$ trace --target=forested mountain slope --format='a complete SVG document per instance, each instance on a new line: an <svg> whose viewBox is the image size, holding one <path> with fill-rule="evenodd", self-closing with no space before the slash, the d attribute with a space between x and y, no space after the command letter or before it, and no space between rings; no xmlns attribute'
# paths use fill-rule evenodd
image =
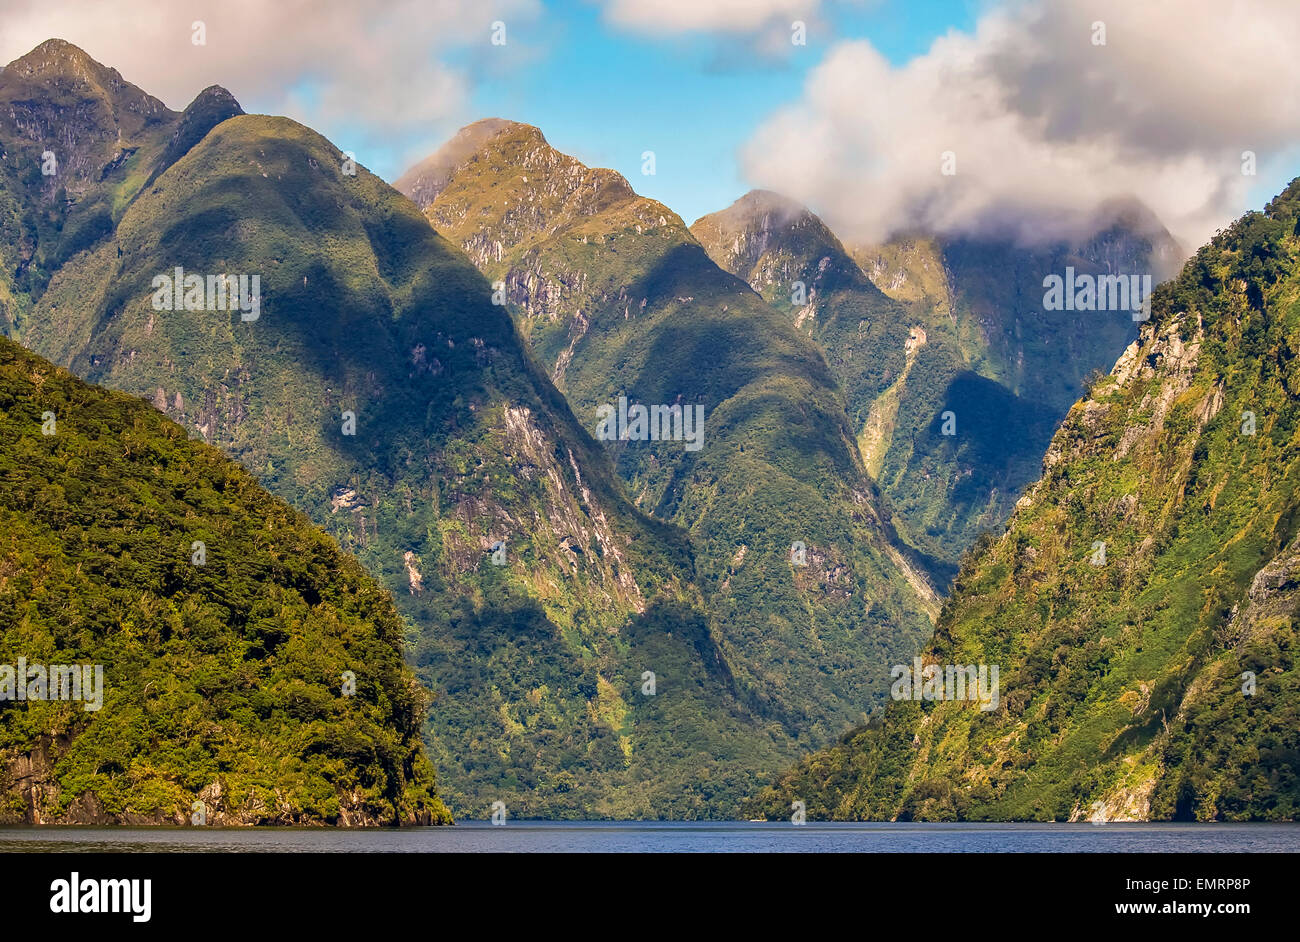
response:
<svg viewBox="0 0 1300 942"><path fill-rule="evenodd" d="M1072 409L1046 455L1043 479L1027 491L1003 536L985 541L967 557L925 658L926 664L1000 665L1000 708L986 711L973 702L912 700L890 703L882 718L845 736L839 745L808 758L755 801L755 810L782 816L794 797L806 801L810 816L867 819L1067 819L1290 820L1300 811L1300 696L1296 628L1300 581L1300 188L1297 180L1262 213L1249 213L1199 251L1176 279L1159 289L1140 337Z"/></svg>
<svg viewBox="0 0 1300 942"><path fill-rule="evenodd" d="M697 410L704 420L699 443L613 435L607 444L637 504L656 518L683 526L694 538L699 585L719 630L720 646L744 695L755 710L804 742L827 741L839 723L859 721L886 690L879 682L882 666L914 649L928 632L937 601L920 564L898 540L860 461L837 382L819 353L785 316L712 262L681 220L665 206L640 196L614 171L590 168L551 147L536 127L493 119L467 127L442 150L398 180L397 187L421 202L432 226L464 249L498 289L536 355L591 432L599 432L602 408L640 405Z"/></svg>
<svg viewBox="0 0 1300 942"><path fill-rule="evenodd" d="M189 823L200 809L207 824L430 824L451 820L434 791L433 771L422 749L421 731L426 696L402 661L403 622L387 594L333 541L215 449L189 440L183 430L138 399L89 386L0 337L0 661L0 821L36 823ZM69 666L82 676L74 687Z"/></svg>
<svg viewBox="0 0 1300 942"><path fill-rule="evenodd" d="M700 605L690 544L681 530L649 519L630 505L604 454L526 352L505 309L491 303L491 288L461 251L434 233L411 203L314 132L287 119L244 115L220 89L210 89L139 148L86 171L87 187L66 212L73 219L87 202L105 201L104 229L34 283L10 329L23 344L89 380L147 399L186 429L236 458L265 486L323 526L386 586L411 624L411 654L420 677L435 691L426 734L444 795L457 815L485 816L498 799L516 816L691 816L727 814L759 773L793 752L738 696ZM52 56L23 88L30 110L52 116L28 137L0 128L5 153L21 167L39 166L44 134L87 139L83 108L63 99L97 101L93 114L120 112L83 73L99 74L74 47L47 43L33 55ZM13 204L38 205L43 198L21 174L2 180ZM641 693L646 671L657 673L656 695ZM144 102L144 93L115 87L117 97ZM0 83L23 72L10 65Z"/></svg>
<svg viewBox="0 0 1300 942"><path fill-rule="evenodd" d="M924 557L939 588L946 588L961 556L982 531L1000 529L1024 487L1036 478L1050 437L1094 370L1106 370L1136 333L1131 311L1045 310L1043 281L1047 276L1146 274L1154 285L1171 272L1177 246L1150 213L1135 205L1111 207L1098 213L1094 235L1076 245L1024 245L991 235L958 237L902 236L880 247L845 246L820 218L797 203L768 191L752 191L727 209L699 219L691 229L717 264L745 280L819 347L846 395L849 417L866 466L888 501L897 532Z"/></svg>

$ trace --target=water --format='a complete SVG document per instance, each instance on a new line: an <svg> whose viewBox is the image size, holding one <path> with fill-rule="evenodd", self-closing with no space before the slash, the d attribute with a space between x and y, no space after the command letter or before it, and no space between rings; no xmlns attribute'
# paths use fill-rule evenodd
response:
<svg viewBox="0 0 1300 942"><path fill-rule="evenodd" d="M1208 852L1295 852L1300 850L1300 824L991 824L811 823L797 827L789 823L543 822L514 821L495 828L486 822L463 822L453 827L394 830L161 828L0 828L0 852L169 852L192 853L241 852L392 852L415 853L463 852L809 852L951 853L956 852L1183 853Z"/></svg>

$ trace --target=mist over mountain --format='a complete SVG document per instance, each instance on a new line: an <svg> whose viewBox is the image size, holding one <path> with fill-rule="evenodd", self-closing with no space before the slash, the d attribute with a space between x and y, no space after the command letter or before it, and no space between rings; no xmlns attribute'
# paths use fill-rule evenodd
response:
<svg viewBox="0 0 1300 942"><path fill-rule="evenodd" d="M1098 209L1094 231L1080 243L1028 247L1006 239L949 238L918 234L875 246L846 245L814 214L791 199L756 190L723 211L699 219L691 229L719 265L745 280L819 347L843 390L863 461L890 504L897 533L927 559L936 585L947 586L961 557L982 531L999 531L1023 488L1039 476L1042 456L1055 429L1094 371L1108 369L1136 332L1132 311L1045 310L1043 282L1052 275L1145 277L1152 286L1166 276L1182 252L1149 212L1129 201Z"/></svg>
<svg viewBox="0 0 1300 942"><path fill-rule="evenodd" d="M1300 91L1300 69L1290 52L1300 43L1300 10L1285 0L1246 0L1226 6L1213 0L1157 0L1139 5L1122 0L1026 0L982 5L968 27L948 30L901 63L867 36L846 37L832 45L808 72L798 95L767 116L740 150L745 180L810 205L848 242L878 244L917 230L949 238L1004 239L1029 247L1080 241L1094 231L1097 208L1136 194L1188 250L1206 241L1244 208L1261 172L1282 173L1295 161L1300 121L1290 103Z"/></svg>
<svg viewBox="0 0 1300 942"><path fill-rule="evenodd" d="M806 760L760 796L752 810L781 815L794 795L807 803L809 816L882 820L1294 820L1300 795L1295 631L1300 567L1300 441L1297 437L1297 293L1300 289L1300 180L1260 212L1250 212L1196 253L1177 278L1158 289L1139 337L1071 409L1044 458L1044 477L1025 493L1004 534L982 540L964 563L922 662L933 685L899 687L884 715ZM1000 687L994 704L936 695L953 666L1000 667Z"/></svg>

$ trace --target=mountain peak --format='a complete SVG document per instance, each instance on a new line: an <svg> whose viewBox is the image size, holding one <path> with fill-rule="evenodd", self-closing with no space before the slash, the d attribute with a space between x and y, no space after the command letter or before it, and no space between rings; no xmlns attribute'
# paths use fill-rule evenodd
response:
<svg viewBox="0 0 1300 942"><path fill-rule="evenodd" d="M838 242L830 230L817 215L800 202L777 192L763 189L752 189L724 209L701 217L692 226L692 231L707 231L730 238L746 233L753 235L791 228L814 228L823 241Z"/></svg>
<svg viewBox="0 0 1300 942"><path fill-rule="evenodd" d="M464 159L496 139L507 136L524 140L533 140L540 144L548 144L540 129L535 126L499 117L489 117L471 123L463 127L427 160L432 161L440 156L445 162L457 158Z"/></svg>
<svg viewBox="0 0 1300 942"><path fill-rule="evenodd" d="M839 240L818 216L798 201L769 190L755 189L746 193L726 209L701 217L691 226L691 231L718 265L750 283L760 294L771 285L775 273L771 263L778 254L785 259L778 267L785 275L797 270L807 277L824 273L831 262L837 272L853 278L855 266Z"/></svg>
<svg viewBox="0 0 1300 942"><path fill-rule="evenodd" d="M0 71L0 138L13 148L32 149L37 157L47 148L57 153L58 168L57 185L75 198L116 170L141 146L146 146L153 130L169 127L179 116L160 101L124 79L119 72L96 61L81 48L60 39L47 40ZM55 185L44 187L45 198L54 199Z"/></svg>
<svg viewBox="0 0 1300 942"><path fill-rule="evenodd" d="M545 239L564 229L586 245L628 230L686 229L681 219L663 204L637 194L626 178L612 169L588 166L551 146L535 126L494 118L468 125L435 154L402 176L394 186L417 203L437 230L460 245L480 265L501 261L510 250L534 239Z"/></svg>
<svg viewBox="0 0 1300 942"><path fill-rule="evenodd" d="M232 94L222 86L212 85L200 92L182 114L166 146L155 161L148 183L152 184L154 180L200 142L209 131L227 119L246 114Z"/></svg>
<svg viewBox="0 0 1300 942"><path fill-rule="evenodd" d="M491 117L474 122L462 128L433 154L406 172L393 184L395 189L412 199L423 209L431 203L446 186L457 169L492 141L503 136L535 139L536 143L546 145L546 141L539 128L503 118Z"/></svg>
<svg viewBox="0 0 1300 942"><path fill-rule="evenodd" d="M221 109L230 109L240 114L244 113L237 100L230 91L222 86L214 84L202 90L186 109L187 114L201 108L215 107Z"/></svg>
<svg viewBox="0 0 1300 942"><path fill-rule="evenodd" d="M800 216L813 214L802 203L773 191L762 189L752 189L739 198L729 207L714 215L735 218L755 218L766 215L774 216L781 223L787 223Z"/></svg>
<svg viewBox="0 0 1300 942"><path fill-rule="evenodd" d="M476 138L485 141L500 133L517 131L530 132L542 138L540 129L532 125L508 119L497 117L488 117L473 122L461 128L451 140Z"/></svg>
<svg viewBox="0 0 1300 942"><path fill-rule="evenodd" d="M127 120L131 125L136 122L127 115L134 115L146 122L155 121L174 114L160 101L124 79L118 71L100 63L79 47L62 39L51 38L0 70L0 88L8 87L10 96L16 93L22 99L32 87L44 89L46 94L65 95L71 90L80 98L88 97L100 100L113 112L115 121ZM30 110L32 105L24 99L19 110Z"/></svg>
<svg viewBox="0 0 1300 942"><path fill-rule="evenodd" d="M27 77L49 73L68 74L114 71L100 64L78 46L58 38L52 38L43 42L28 53L16 59L5 68L5 72L15 71Z"/></svg>

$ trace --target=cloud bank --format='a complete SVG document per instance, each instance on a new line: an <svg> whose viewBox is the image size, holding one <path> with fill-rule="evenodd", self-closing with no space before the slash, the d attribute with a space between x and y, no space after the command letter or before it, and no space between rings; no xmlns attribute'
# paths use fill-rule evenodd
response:
<svg viewBox="0 0 1300 942"><path fill-rule="evenodd" d="M373 0L227 0L179 4L172 0L116 0L97 4L80 0L4 0L0 26L0 64L14 60L49 38L66 39L178 111L206 86L220 83L248 107L284 114L317 128L358 127L378 138L443 121L464 119L473 69L494 59L506 62L523 44L511 35L510 25L531 23L540 14L539 0ZM491 45L491 24L498 19L506 23L506 46ZM203 22L206 45L193 44L195 21ZM455 55L462 61L457 67L446 64Z"/></svg>
<svg viewBox="0 0 1300 942"><path fill-rule="evenodd" d="M840 42L809 77L801 100L770 117L742 150L743 171L752 182L808 202L850 239L874 242L902 229L926 228L941 232L1005 230L1030 241L1085 232L1098 205L1137 196L1188 246L1199 245L1235 214L1256 178L1242 174L1242 152L1255 152L1260 170L1300 156L1300 5L1292 0L1060 0L1003 4L982 16L973 34L948 33L924 55L895 68L866 41Z"/></svg>
<svg viewBox="0 0 1300 942"><path fill-rule="evenodd" d="M605 0L605 18L613 24L651 34L667 34L702 31L723 32L752 32L781 21L788 32L791 21L813 17L820 5L820 0Z"/></svg>

